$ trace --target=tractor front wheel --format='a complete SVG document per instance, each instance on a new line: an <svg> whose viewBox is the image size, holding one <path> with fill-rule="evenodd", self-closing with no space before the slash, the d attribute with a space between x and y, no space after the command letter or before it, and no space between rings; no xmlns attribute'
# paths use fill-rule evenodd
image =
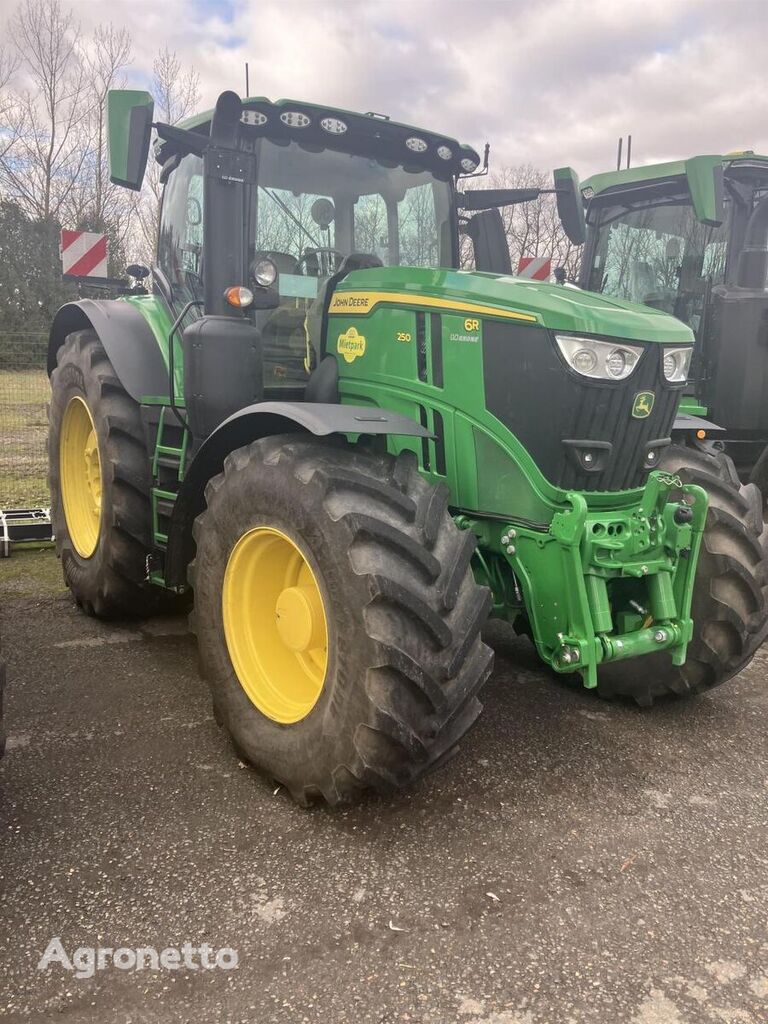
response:
<svg viewBox="0 0 768 1024"><path fill-rule="evenodd" d="M351 801L364 790L391 791L412 782L450 754L482 710L476 695L491 671L492 653L479 636L490 607L490 593L475 583L470 566L474 536L457 528L447 511L447 488L430 486L420 475L410 453L395 458L293 436L262 439L227 456L223 473L208 483L207 508L195 523L196 557L190 571L195 601L193 628L197 634L202 667L211 687L216 719L228 730L240 755L285 786L300 804L322 797L331 805Z"/></svg>
<svg viewBox="0 0 768 1024"><path fill-rule="evenodd" d="M598 692L602 697L628 696L644 707L652 704L656 698L667 695L688 696L702 693L730 679L748 664L768 633L768 530L764 524L761 495L755 484L742 485L731 459L723 453L675 445L666 450L660 469L677 474L683 482L702 486L709 496L709 505L698 563L692 603L694 630L684 666L673 666L671 656L664 651L636 660L607 664L598 668Z"/></svg>

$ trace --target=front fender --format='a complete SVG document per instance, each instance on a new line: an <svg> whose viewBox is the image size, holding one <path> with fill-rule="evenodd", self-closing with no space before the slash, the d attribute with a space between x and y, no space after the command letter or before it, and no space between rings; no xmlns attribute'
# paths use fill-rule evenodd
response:
<svg viewBox="0 0 768 1024"><path fill-rule="evenodd" d="M167 369L156 338L144 316L131 303L118 300L102 300L82 299L62 306L55 315L49 335L47 366L49 376L55 367L58 351L69 333L81 330L93 329L97 334L123 387L134 400L139 402L146 396L168 400L169 382Z"/></svg>
<svg viewBox="0 0 768 1024"><path fill-rule="evenodd" d="M259 438L289 433L310 433L320 437L334 434L389 435L432 437L429 431L409 418L387 410L374 407L318 403L282 402L264 402L245 407L224 420L206 439L195 454L186 472L174 505L170 526L165 568L166 585L173 588L185 586L186 570L194 551L192 528L196 517L203 511L205 487L208 481L222 470L225 458L231 452Z"/></svg>

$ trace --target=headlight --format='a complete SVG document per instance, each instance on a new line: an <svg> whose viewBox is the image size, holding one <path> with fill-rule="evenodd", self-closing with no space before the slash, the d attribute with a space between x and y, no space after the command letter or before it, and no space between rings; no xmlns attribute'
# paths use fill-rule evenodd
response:
<svg viewBox="0 0 768 1024"><path fill-rule="evenodd" d="M687 381L693 350L693 346L664 347L663 358L663 371L665 379L669 382L676 383Z"/></svg>
<svg viewBox="0 0 768 1024"><path fill-rule="evenodd" d="M623 380L631 375L643 352L642 347L610 342L589 338L566 335L556 335L556 340L561 353L570 367L581 375L595 379L606 380Z"/></svg>
<svg viewBox="0 0 768 1024"><path fill-rule="evenodd" d="M277 269L274 263L270 259L264 258L255 263L252 268L252 276L255 282L260 286L266 288L271 287L275 283L277 276Z"/></svg>

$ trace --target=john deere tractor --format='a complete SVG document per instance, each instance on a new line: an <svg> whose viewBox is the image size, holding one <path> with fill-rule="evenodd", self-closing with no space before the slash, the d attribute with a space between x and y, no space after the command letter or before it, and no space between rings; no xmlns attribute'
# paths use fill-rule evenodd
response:
<svg viewBox="0 0 768 1024"><path fill-rule="evenodd" d="M446 137L370 114L222 93L214 109L179 126L154 123L150 95L118 90L107 100L112 180L140 188L153 131L164 191L151 293L141 285L146 270L130 267L136 286L118 301L68 303L56 315L50 335L50 465L57 543L67 583L84 611L100 616L145 615L173 595L194 591L193 624L216 715L244 757L284 784L298 801L348 802L365 789L388 791L412 781L448 757L482 710L477 695L491 670L492 656L480 633L489 614L505 618L531 637L544 663L593 687L649 703L660 693L698 694L732 675L749 660L765 631L763 525L758 492L721 472L719 456L677 450L664 471L694 332L665 313L623 301L489 272L507 253L499 207L530 195L461 187L479 165L477 152ZM563 223L576 242L583 237L583 208L574 173L562 168L553 182ZM477 271L457 270L460 230L473 240Z"/></svg>
<svg viewBox="0 0 768 1024"><path fill-rule="evenodd" d="M726 451L744 478L752 478L768 497L768 206L768 157L741 151L724 156L699 156L686 160L598 174L583 183L582 192L587 209L588 235L580 282L583 287L661 309L679 318L694 331L697 341L680 408L692 418L689 424ZM696 422L703 417L716 422Z"/></svg>

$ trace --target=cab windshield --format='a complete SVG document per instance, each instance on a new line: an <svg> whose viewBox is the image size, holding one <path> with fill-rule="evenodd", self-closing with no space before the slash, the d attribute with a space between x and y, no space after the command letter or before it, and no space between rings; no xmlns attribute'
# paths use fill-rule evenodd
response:
<svg viewBox="0 0 768 1024"><path fill-rule="evenodd" d="M256 262L267 257L277 266L280 306L267 316L262 331L266 388L303 386L314 358L308 334L318 330L324 283L353 255L355 267L396 266L437 267L454 265L451 183L427 171L327 149L318 152L293 142L282 146L263 138L257 145L257 186L252 193L250 258Z"/></svg>
<svg viewBox="0 0 768 1024"><path fill-rule="evenodd" d="M698 332L709 286L724 283L731 202L726 201L726 218L720 227L706 226L697 220L691 206L685 201L645 205L630 211L616 205L600 209L594 254L588 285L589 289L663 310L675 316Z"/></svg>
<svg viewBox="0 0 768 1024"><path fill-rule="evenodd" d="M383 164L377 160L326 149L317 153L294 142L282 146L265 139L258 146L258 185L255 194L253 254L269 253L279 268L283 287L293 284L284 277L318 278L334 272L347 255L363 252L386 266L404 265L426 267L450 266L453 262L451 222L451 185L439 180L428 171Z"/></svg>

